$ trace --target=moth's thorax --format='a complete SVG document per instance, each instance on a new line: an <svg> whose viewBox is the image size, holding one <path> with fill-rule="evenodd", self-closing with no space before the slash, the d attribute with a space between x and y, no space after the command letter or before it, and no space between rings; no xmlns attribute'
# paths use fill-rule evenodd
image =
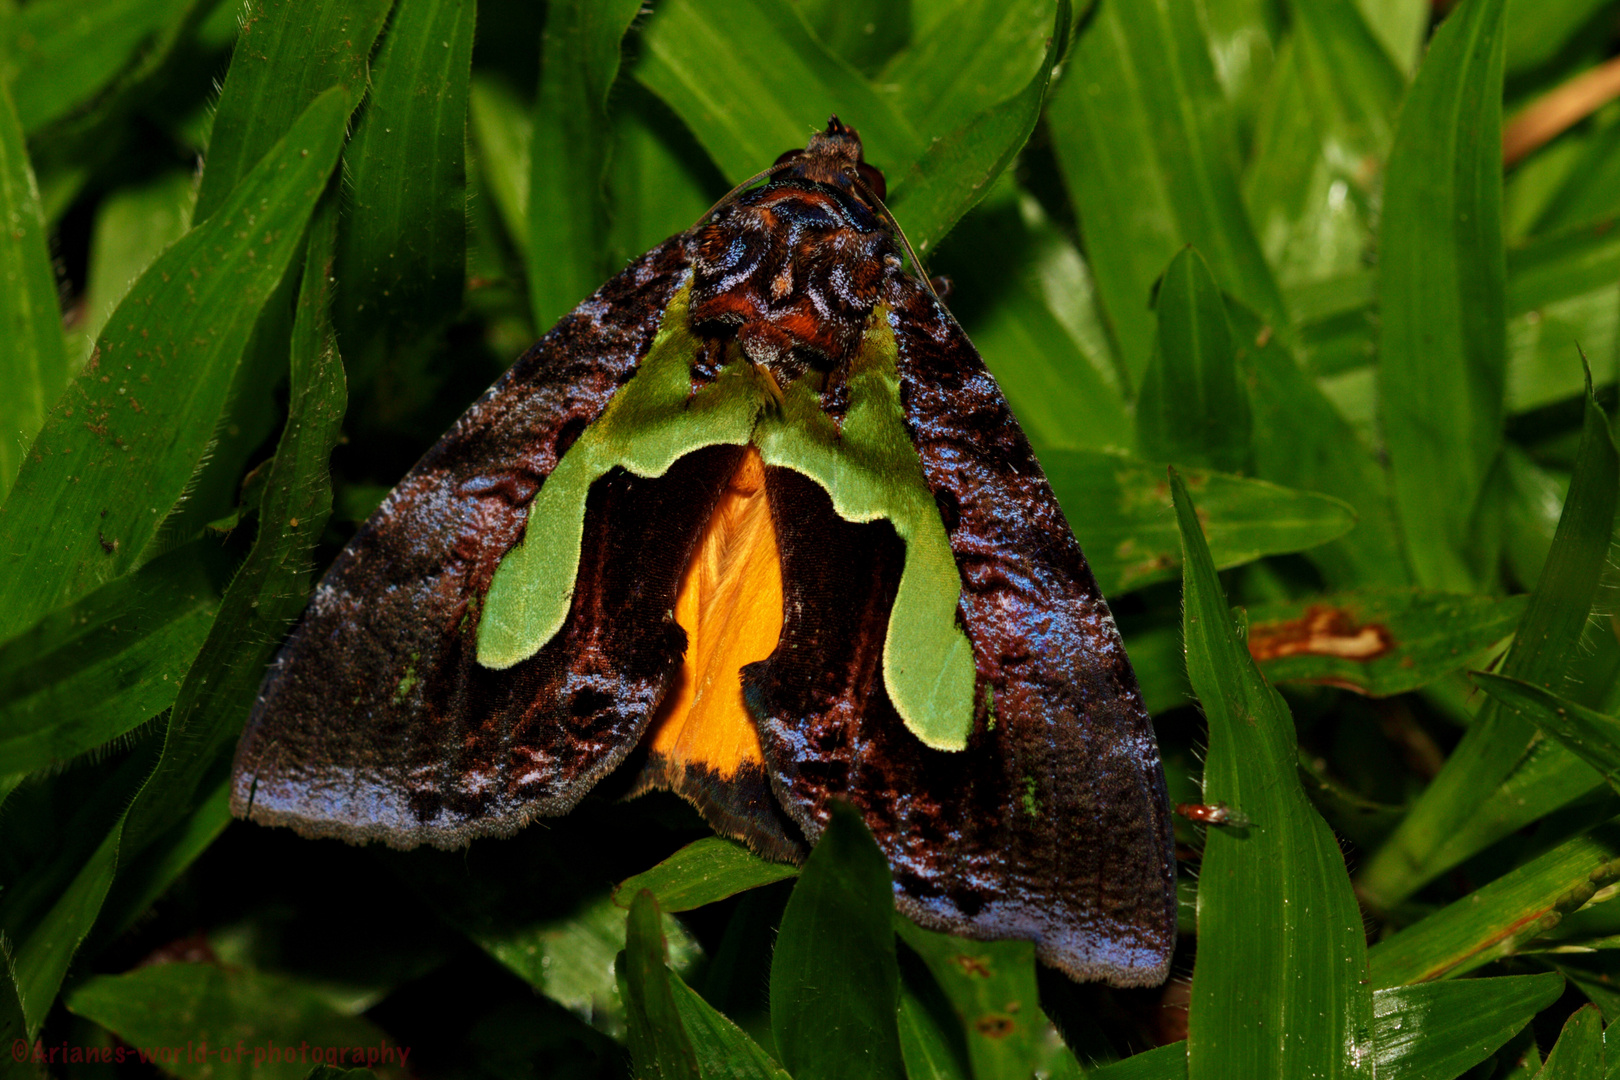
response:
<svg viewBox="0 0 1620 1080"><path fill-rule="evenodd" d="M738 199L693 233L690 249L694 271L690 310L693 328L706 337L735 337L749 359L768 368L785 385L809 367L830 372L854 356L874 305L885 295L888 281L903 274L898 247L885 222L848 189L795 175L769 184Z"/></svg>

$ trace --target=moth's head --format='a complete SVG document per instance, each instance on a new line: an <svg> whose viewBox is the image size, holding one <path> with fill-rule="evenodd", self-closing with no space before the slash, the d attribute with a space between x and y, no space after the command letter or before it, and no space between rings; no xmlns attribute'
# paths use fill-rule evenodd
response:
<svg viewBox="0 0 1620 1080"><path fill-rule="evenodd" d="M866 202L886 200L886 180L879 170L864 161L862 143L855 130L832 115L825 130L813 135L805 149L787 151L778 158L773 168L777 176L800 176L813 181L835 185L850 190Z"/></svg>

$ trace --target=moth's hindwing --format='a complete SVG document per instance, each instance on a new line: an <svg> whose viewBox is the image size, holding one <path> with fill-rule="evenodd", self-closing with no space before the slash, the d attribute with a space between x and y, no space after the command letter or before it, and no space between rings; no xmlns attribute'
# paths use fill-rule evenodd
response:
<svg viewBox="0 0 1620 1080"><path fill-rule="evenodd" d="M883 690L882 644L907 553L888 522L854 523L837 516L823 488L791 469L773 468L766 475L781 548L786 613L779 649L745 671L746 696L762 724L764 750L784 805L810 838L818 834L834 797L855 802L892 864L899 908L922 924L979 938L1033 938L1042 959L1079 979L1103 979L1118 985L1155 985L1165 978L1175 935L1174 863L1169 813L1153 731L1112 619L1024 435L976 351L938 302L913 281L890 314L906 420L948 533L962 587L959 611L975 660L975 717L965 751L950 754L925 747L904 727Z"/></svg>
<svg viewBox="0 0 1620 1080"><path fill-rule="evenodd" d="M482 601L499 563L522 537L531 501L570 447L635 372L689 270L679 238L656 249L600 289L531 349L409 473L333 564L272 668L236 753L232 812L263 823L289 825L305 835L412 845L458 846L477 836L509 834L538 815L563 813L632 750L679 670L685 636L670 616L681 572L741 454L739 446L711 446L682 458L656 481L615 470L591 487L568 622L537 655L501 671L477 664L475 635Z"/></svg>

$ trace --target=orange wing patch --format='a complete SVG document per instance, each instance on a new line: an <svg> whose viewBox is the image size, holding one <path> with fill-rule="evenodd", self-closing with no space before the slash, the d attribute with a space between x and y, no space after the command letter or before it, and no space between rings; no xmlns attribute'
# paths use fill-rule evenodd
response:
<svg viewBox="0 0 1620 1080"><path fill-rule="evenodd" d="M682 578L674 615L689 637L680 679L655 716L645 744L662 766L664 783L680 792L686 769L697 765L722 782L732 779L745 765L765 766L757 731L744 703L739 672L743 665L767 658L776 646L782 626L783 594L779 553L766 496L763 463L758 451L750 447L729 483Z"/></svg>

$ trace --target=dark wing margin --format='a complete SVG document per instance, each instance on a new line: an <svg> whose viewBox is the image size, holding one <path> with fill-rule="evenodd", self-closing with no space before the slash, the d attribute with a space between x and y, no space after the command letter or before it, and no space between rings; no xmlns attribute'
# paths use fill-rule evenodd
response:
<svg viewBox="0 0 1620 1080"><path fill-rule="evenodd" d="M1156 741L1112 618L1026 439L982 361L952 318L914 282L892 300L902 405L929 484L936 493L963 583L959 615L974 647L977 672L975 726L964 752L930 751L906 730L881 687L884 631L904 558L904 546L887 522L856 524L840 520L815 482L781 468L767 474L783 561L785 619L781 645L771 657L746 669L745 686L784 805L811 839L819 834L833 797L855 802L891 862L899 910L926 926L984 939L1033 939L1041 959L1075 978L1128 986L1158 985L1166 976L1175 938L1175 869L1170 819Z"/></svg>
<svg viewBox="0 0 1620 1080"><path fill-rule="evenodd" d="M266 824L287 825L308 836L454 847L482 835L509 835L537 816L565 813L631 750L678 671L686 637L670 615L682 570L741 449L717 446L685 457L659 480L643 480L617 469L593 486L587 502L584 543L573 606L562 632L530 660L500 672L475 663L478 608L501 559L523 535L529 504L568 446L634 373L687 271L688 259L679 237L642 257L567 316L516 363L417 464L334 562L268 674L237 751L232 784L232 813Z"/></svg>

